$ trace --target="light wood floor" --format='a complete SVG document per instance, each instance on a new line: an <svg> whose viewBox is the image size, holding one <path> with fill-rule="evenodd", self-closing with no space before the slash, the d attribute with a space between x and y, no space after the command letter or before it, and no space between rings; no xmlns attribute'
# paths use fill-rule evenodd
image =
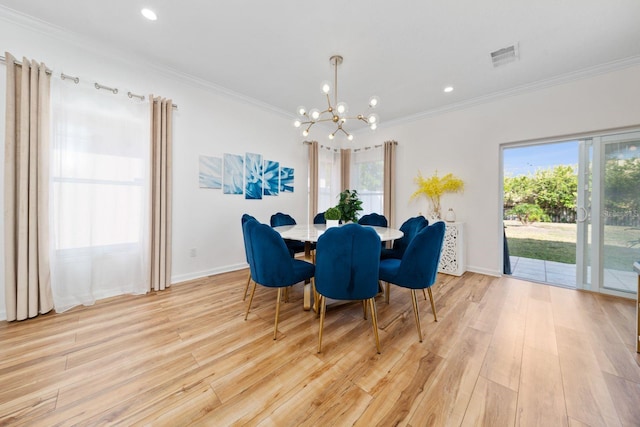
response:
<svg viewBox="0 0 640 427"><path fill-rule="evenodd" d="M428 301L420 300L424 342L419 344L407 290L392 287L390 306L377 299L382 354L377 356L370 322L363 320L361 304L346 304L327 309L322 354L316 354L318 322L313 313L302 311L302 286L293 288L289 302L282 304L278 341L272 340L276 290L258 287L249 320L243 321L245 304L241 300L246 270L173 286L169 291L142 296L121 296L59 314L52 314L17 323L0 322L0 425L100 425L104 424L317 426L344 425L426 425L551 426L640 425L640 359L634 349L635 302L521 281L469 273L459 278L440 274L434 290L439 321L435 324Z"/></svg>

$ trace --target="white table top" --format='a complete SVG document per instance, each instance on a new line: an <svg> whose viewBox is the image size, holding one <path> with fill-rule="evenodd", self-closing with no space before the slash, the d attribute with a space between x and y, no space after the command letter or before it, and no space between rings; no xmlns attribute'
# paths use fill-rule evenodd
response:
<svg viewBox="0 0 640 427"><path fill-rule="evenodd" d="M319 238L326 229L326 224L297 224L295 225L291 225L275 227L273 228L284 238L294 240L309 242L317 242ZM374 226L366 226L374 229L382 241L387 241L401 238L404 234L403 232L397 229Z"/></svg>

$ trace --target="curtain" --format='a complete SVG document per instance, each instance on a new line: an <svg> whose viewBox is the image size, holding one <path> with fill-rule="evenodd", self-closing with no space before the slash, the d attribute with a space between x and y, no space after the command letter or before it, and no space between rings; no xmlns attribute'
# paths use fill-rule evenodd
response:
<svg viewBox="0 0 640 427"><path fill-rule="evenodd" d="M351 153L351 149L341 149L341 191L343 191L350 188L350 173Z"/></svg>
<svg viewBox="0 0 640 427"><path fill-rule="evenodd" d="M396 166L396 153L397 141L386 141L384 144L384 188L383 190L384 196L383 200L384 204L383 212L388 221L390 227L394 227L395 223L395 188Z"/></svg>
<svg viewBox="0 0 640 427"><path fill-rule="evenodd" d="M28 319L49 311L54 307L51 286L49 250L49 154L50 132L49 124L50 80L45 64L23 58L22 66L16 65L14 56L5 52L7 70L6 79L5 166L4 186L5 234L5 302L8 321Z"/></svg>
<svg viewBox="0 0 640 427"><path fill-rule="evenodd" d="M308 142L309 176L310 189L309 196L309 203L308 222L309 224L313 223L313 218L318 212L318 193L319 191L318 186L319 176L318 172L319 168L318 167L319 160L318 145L317 141Z"/></svg>
<svg viewBox="0 0 640 427"><path fill-rule="evenodd" d="M56 311L63 311L79 304L90 305L98 299L126 293L144 294L149 288L148 200L149 188L148 112L146 103L138 102L97 89L87 83L74 84L69 80L54 79L53 87L51 175L52 185L52 287Z"/></svg>
<svg viewBox="0 0 640 427"><path fill-rule="evenodd" d="M173 107L172 100L159 97L155 98L150 94L151 114L151 234L150 238L151 258L151 267L150 271L151 289L156 291L163 290L171 285L171 221L172 167L172 117Z"/></svg>
<svg viewBox="0 0 640 427"><path fill-rule="evenodd" d="M339 150L328 146L320 146L319 152L318 193L318 212L325 212L329 207L337 206L341 185L340 168L341 170L340 160L341 156Z"/></svg>

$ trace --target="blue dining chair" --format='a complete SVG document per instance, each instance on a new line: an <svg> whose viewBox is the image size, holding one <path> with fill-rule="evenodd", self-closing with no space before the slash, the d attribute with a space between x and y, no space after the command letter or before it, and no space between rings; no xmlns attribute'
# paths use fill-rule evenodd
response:
<svg viewBox="0 0 640 427"><path fill-rule="evenodd" d="M316 224L326 224L326 220L324 217L324 212L319 212L321 213L316 214L313 220L313 223Z"/></svg>
<svg viewBox="0 0 640 427"><path fill-rule="evenodd" d="M401 260L408 246L418 232L429 225L428 220L423 216L418 216L407 219L401 226L399 230L403 232L403 237L394 241L392 249L383 248L381 254L381 259L393 258Z"/></svg>
<svg viewBox="0 0 640 427"><path fill-rule="evenodd" d="M271 227L275 227L289 225L295 225L297 224L294 218L290 215L279 212L271 216L270 221ZM296 253L300 253L305 251L305 244L304 242L287 239L284 239L286 246L290 253L291 257L294 257Z"/></svg>
<svg viewBox="0 0 640 427"><path fill-rule="evenodd" d="M316 274L315 281L316 291L319 298L320 323L318 347L318 353L321 353L324 321L326 310L326 298L341 300L362 300L366 316L366 300L370 307L377 352L380 353L380 349L375 302L374 298L378 292L378 277L380 250L380 238L374 230L357 224L347 224L340 227L336 227L326 230L318 239L316 250Z"/></svg>
<svg viewBox="0 0 640 427"><path fill-rule="evenodd" d="M434 319L437 323L437 316L431 286L435 284L445 231L445 223L440 221L424 228L416 235L407 248L402 259L389 258L380 261L379 270L379 279L387 283L386 295L389 295L389 283L411 290L413 309L420 342L422 339L416 293L417 289L427 289L430 298Z"/></svg>
<svg viewBox="0 0 640 427"><path fill-rule="evenodd" d="M375 226L384 227L388 227L388 223L387 218L383 215L376 213L371 213L363 216L358 220L358 224L363 225Z"/></svg>
<svg viewBox="0 0 640 427"><path fill-rule="evenodd" d="M244 232L249 249L248 255L251 274L254 282L245 316L245 321L247 320L257 284L278 289L277 295L274 334L273 340L276 340L282 289L305 280L313 280L315 272L315 266L311 263L291 258L288 250L283 240L277 232L265 224L261 224L254 220L248 220L243 226Z"/></svg>
<svg viewBox="0 0 640 427"><path fill-rule="evenodd" d="M250 264L249 257L250 257L249 244L248 246L247 238L244 231L244 227L242 227L243 238L244 240L245 254L247 263ZM245 301L249 286L252 279L251 275L251 271L249 270L246 284L242 300ZM257 221L255 217L245 213L241 218L241 225L250 220Z"/></svg>

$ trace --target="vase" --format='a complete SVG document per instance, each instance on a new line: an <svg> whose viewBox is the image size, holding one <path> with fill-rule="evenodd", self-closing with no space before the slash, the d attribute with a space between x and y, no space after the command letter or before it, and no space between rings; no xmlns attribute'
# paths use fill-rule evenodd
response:
<svg viewBox="0 0 640 427"><path fill-rule="evenodd" d="M326 229L339 226L339 220L326 220Z"/></svg>
<svg viewBox="0 0 640 427"><path fill-rule="evenodd" d="M456 220L456 215L452 208L449 208L445 216L445 221L448 222L455 222Z"/></svg>

